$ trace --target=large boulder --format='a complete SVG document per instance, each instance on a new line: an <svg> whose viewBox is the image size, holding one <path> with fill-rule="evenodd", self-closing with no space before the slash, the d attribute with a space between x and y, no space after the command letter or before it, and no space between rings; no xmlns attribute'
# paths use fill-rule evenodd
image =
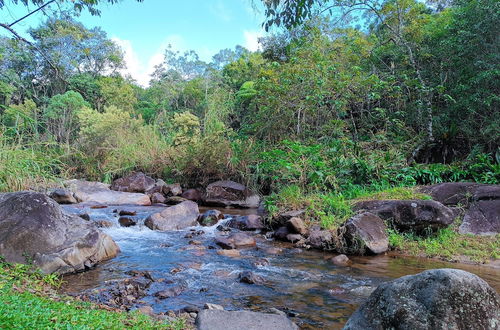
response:
<svg viewBox="0 0 500 330"><path fill-rule="evenodd" d="M124 205L128 204L133 205L142 205L147 206L151 205L151 201L148 195L140 193L132 193L115 191L109 189L109 185L98 182L92 182L80 180L70 180L65 182L65 186L72 190L77 201L80 202L96 203L110 205Z"/></svg>
<svg viewBox="0 0 500 330"><path fill-rule="evenodd" d="M46 273L56 272L62 274L84 270L93 266L101 261L112 258L118 254L119 248L111 238L99 230L92 222L86 221L75 215L66 214L56 202L44 194L31 192L19 192L2 195L0 199L0 254L9 262L24 263L31 260Z"/></svg>
<svg viewBox="0 0 500 330"><path fill-rule="evenodd" d="M261 313L249 311L236 311L210 310L206 309L201 311L196 318L196 325L198 330L218 330L223 329L246 330L294 330L299 328L285 316L274 314Z"/></svg>
<svg viewBox="0 0 500 330"><path fill-rule="evenodd" d="M372 254L379 254L387 251L389 247L389 242L384 221L380 217L368 212L364 212L349 219L339 230L344 239L345 245L345 251L350 253L359 254L371 253Z"/></svg>
<svg viewBox="0 0 500 330"><path fill-rule="evenodd" d="M197 221L199 214L198 205L191 201L185 201L181 203L167 208L160 212L152 214L145 220L145 226L153 230L167 231L170 230L178 230L197 225Z"/></svg>
<svg viewBox="0 0 500 330"><path fill-rule="evenodd" d="M355 209L359 211L367 211L376 215L384 220L391 222L394 227L400 231L408 231L418 233L424 233L449 226L454 221L455 213L451 209L436 201L430 200L371 200L359 202L355 205Z"/></svg>
<svg viewBox="0 0 500 330"><path fill-rule="evenodd" d="M448 183L442 183L420 188L421 192L428 194L435 200L447 206L458 206L456 205L466 206L473 202L483 200L487 200L500 199L500 185L486 184L480 184L468 182L452 182Z"/></svg>
<svg viewBox="0 0 500 330"><path fill-rule="evenodd" d="M137 193L144 193L149 190L155 186L155 180L141 172L132 172L132 173L124 177L118 179L113 182L110 188L112 190L124 192Z"/></svg>
<svg viewBox="0 0 500 330"><path fill-rule="evenodd" d="M416 275L406 276L380 285L349 319L344 329L436 329L500 329L500 296L485 281L473 274L461 270L451 269L435 269L426 271Z"/></svg>
<svg viewBox="0 0 500 330"><path fill-rule="evenodd" d="M500 231L500 199L493 200L481 200L472 204L465 214L462 223L459 228L459 232L462 234L487 235L497 235Z"/></svg>
<svg viewBox="0 0 500 330"><path fill-rule="evenodd" d="M243 185L232 181L218 181L207 185L204 201L205 205L224 206L231 206L243 208L258 208L260 201L260 197L256 194L253 193Z"/></svg>

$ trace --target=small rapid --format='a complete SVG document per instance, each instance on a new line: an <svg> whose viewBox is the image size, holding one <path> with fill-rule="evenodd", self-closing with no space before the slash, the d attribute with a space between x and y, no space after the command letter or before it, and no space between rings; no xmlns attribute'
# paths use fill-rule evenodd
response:
<svg viewBox="0 0 500 330"><path fill-rule="evenodd" d="M353 267L337 267L328 260L334 254L296 249L291 244L272 241L261 234L256 233L257 248L241 250L241 256L237 258L218 255L214 239L221 232L216 228L238 213L250 214L256 210L235 210L219 209L227 216L217 224L209 227L198 226L178 231L161 232L151 230L143 225L145 218L155 212L162 211L164 207L123 206L94 209L79 204L64 206L65 211L76 214L88 213L92 221L109 221L112 227L101 229L112 237L122 250L119 256L83 273L66 276L63 290L68 293L78 293L83 291L102 288L106 283L127 278L130 271L148 271L158 280L147 289L147 295L139 302L151 305L156 312L178 310L187 306L201 307L206 303L218 304L229 310L249 309L259 311L267 311L270 307L285 311L303 328L340 328L363 300L381 283L403 275L414 274L426 269L448 267L461 268L479 275L497 290L500 286L500 271L483 267L451 264L415 258L396 258L389 256L363 257L352 257ZM158 299L153 295L167 282L184 287L180 295L166 299ZM249 285L238 281L239 272L248 270L265 279L264 284ZM137 226L121 227L118 222L118 210L129 210L137 213L132 218L137 221Z"/></svg>

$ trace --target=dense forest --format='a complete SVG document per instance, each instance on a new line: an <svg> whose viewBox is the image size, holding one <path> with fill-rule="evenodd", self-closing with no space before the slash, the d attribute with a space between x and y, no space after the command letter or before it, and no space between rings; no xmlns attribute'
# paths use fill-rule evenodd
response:
<svg viewBox="0 0 500 330"><path fill-rule="evenodd" d="M271 197L269 204L291 199L282 196L309 196L309 202L297 197L297 203L311 203L311 199L320 201L316 219L337 210L343 199L367 190L451 181L474 181L484 183L498 183L500 179L499 52L499 4L496 0L446 1L389 0L385 1L333 2L339 6L323 8L326 2L267 2L267 36L261 39L262 51L251 52L242 47L222 50L207 64L193 51L182 53L166 48L163 64L157 66L148 87L139 86L132 78L119 74L124 66L123 52L99 27L88 28L67 14L48 18L39 26L28 29L29 41L17 35L0 38L0 191L36 188L61 179L75 177L108 182L135 169L156 177L194 187L220 179L231 179L242 182Z"/></svg>

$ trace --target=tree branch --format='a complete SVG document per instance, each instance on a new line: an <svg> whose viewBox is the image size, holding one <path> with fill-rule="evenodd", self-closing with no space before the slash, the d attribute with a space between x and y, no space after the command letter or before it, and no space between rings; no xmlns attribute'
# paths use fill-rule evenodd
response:
<svg viewBox="0 0 500 330"><path fill-rule="evenodd" d="M36 9L32 11L26 15L18 19L12 23L7 26L11 27L21 21L25 19L35 13L41 10L50 4L55 2L57 0L51 0Z"/></svg>

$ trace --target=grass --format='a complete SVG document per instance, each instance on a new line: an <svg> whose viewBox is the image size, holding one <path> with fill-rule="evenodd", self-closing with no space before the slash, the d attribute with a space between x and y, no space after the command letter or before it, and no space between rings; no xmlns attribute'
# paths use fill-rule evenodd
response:
<svg viewBox="0 0 500 330"><path fill-rule="evenodd" d="M285 186L279 193L271 195L266 201L266 206L272 218L278 217L279 213L284 211L306 209L306 221L310 224L319 224L326 229L334 230L348 219L354 214L353 207L356 202L367 200L396 200L431 199L428 195L418 193L414 187L391 187L384 184L367 186L355 185L348 186L340 192L305 193L298 185Z"/></svg>
<svg viewBox="0 0 500 330"><path fill-rule="evenodd" d="M21 145L10 143L0 136L0 192L25 190L41 186L46 186L51 182L56 181L55 173L60 172L63 167L59 160L60 156L57 152L57 148L33 144L29 145Z"/></svg>
<svg viewBox="0 0 500 330"><path fill-rule="evenodd" d="M390 246L394 249L410 255L417 256L433 257L449 261L468 261L463 258L464 256L471 261L479 263L486 263L492 260L500 259L500 235L492 236L485 236L463 235L458 233L455 228L446 228L437 231L436 233L427 237L421 237L406 233L402 234L391 230L389 233L389 240Z"/></svg>
<svg viewBox="0 0 500 330"><path fill-rule="evenodd" d="M182 319L170 324L160 322L138 312L116 312L100 309L97 305L76 301L71 298L58 295L54 289L61 284L60 279L55 275L43 275L40 271L33 270L29 265L11 264L0 261L0 328L17 329L27 328L34 329L121 329L129 328L136 329L182 329L186 328Z"/></svg>

